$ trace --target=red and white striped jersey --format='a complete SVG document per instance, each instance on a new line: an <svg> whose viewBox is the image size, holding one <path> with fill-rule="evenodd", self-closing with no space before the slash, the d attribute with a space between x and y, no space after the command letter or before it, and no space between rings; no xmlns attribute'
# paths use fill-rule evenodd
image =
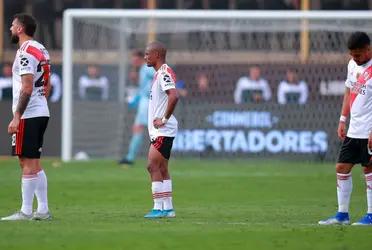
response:
<svg viewBox="0 0 372 250"><path fill-rule="evenodd" d="M348 131L347 136L351 138L359 138L363 139L368 138L370 132L372 128L372 66L368 65L359 75L356 82L351 83L349 89L350 87L350 122Z"/></svg>
<svg viewBox="0 0 372 250"><path fill-rule="evenodd" d="M168 97L166 93L167 90L176 88L176 78L175 74L171 68L167 64L163 64L155 74L151 87L150 94L149 102L148 119L148 127L149 135L151 140L155 140L158 136L175 137L178 129L178 123L175 117L172 115L164 126L158 129L155 128L152 121L156 118L163 118L165 114L168 102Z"/></svg>
<svg viewBox="0 0 372 250"><path fill-rule="evenodd" d="M26 109L22 117L23 119L37 117L49 117L49 111L45 94L45 85L49 82L50 74L50 66L49 62L50 60L49 53L42 44L34 40L29 40L24 42L17 51L12 70L13 94L13 101L12 110L14 114L18 104L22 83L21 76L27 74L33 74L33 91Z"/></svg>

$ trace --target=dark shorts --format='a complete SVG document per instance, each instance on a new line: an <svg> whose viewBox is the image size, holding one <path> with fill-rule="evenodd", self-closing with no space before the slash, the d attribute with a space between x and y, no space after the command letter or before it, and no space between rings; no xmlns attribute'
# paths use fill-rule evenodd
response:
<svg viewBox="0 0 372 250"><path fill-rule="evenodd" d="M174 137L169 137L159 136L161 137L157 137L155 140L151 141L151 143L161 154L165 159L169 160L173 143Z"/></svg>
<svg viewBox="0 0 372 250"><path fill-rule="evenodd" d="M21 119L19 126L18 132L12 135L12 155L15 156L25 157L26 158L39 159L42 151L43 139L44 133L47 127L49 117L34 117L36 118Z"/></svg>
<svg viewBox="0 0 372 250"><path fill-rule="evenodd" d="M338 160L338 163L344 163L359 164L359 163L363 166L372 166L372 154L371 156L368 152L367 144L368 146L368 139L358 139L346 137L341 147Z"/></svg>

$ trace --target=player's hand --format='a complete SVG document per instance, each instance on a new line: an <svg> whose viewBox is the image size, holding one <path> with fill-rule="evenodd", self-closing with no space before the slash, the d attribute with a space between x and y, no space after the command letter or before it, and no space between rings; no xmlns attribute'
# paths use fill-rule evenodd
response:
<svg viewBox="0 0 372 250"><path fill-rule="evenodd" d="M19 122L20 124L20 119L15 117L14 117L10 123L9 122L8 128L8 132L9 134L13 134L18 132Z"/></svg>
<svg viewBox="0 0 372 250"><path fill-rule="evenodd" d="M368 147L371 152L372 152L372 130L369 135L368 142Z"/></svg>
<svg viewBox="0 0 372 250"><path fill-rule="evenodd" d="M157 129L164 126L164 123L163 123L161 118L156 118L153 120L153 124L156 129Z"/></svg>
<svg viewBox="0 0 372 250"><path fill-rule="evenodd" d="M346 137L346 129L345 122L339 122L337 133L340 140L341 138L342 142Z"/></svg>

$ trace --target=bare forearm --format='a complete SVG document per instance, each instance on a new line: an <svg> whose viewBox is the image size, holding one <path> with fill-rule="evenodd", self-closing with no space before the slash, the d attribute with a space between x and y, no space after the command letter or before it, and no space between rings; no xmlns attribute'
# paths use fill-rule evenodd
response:
<svg viewBox="0 0 372 250"><path fill-rule="evenodd" d="M168 98L168 103L166 111L164 117L167 119L171 118L170 117L173 113L175 109L176 105L178 101L178 95L169 95Z"/></svg>
<svg viewBox="0 0 372 250"><path fill-rule="evenodd" d="M350 106L349 102L350 98L350 91L347 89L345 92L342 106L341 115L348 117L350 113Z"/></svg>
<svg viewBox="0 0 372 250"><path fill-rule="evenodd" d="M31 94L23 90L21 90L18 103L16 110L16 114L20 116L22 116L26 109L30 99L31 95Z"/></svg>

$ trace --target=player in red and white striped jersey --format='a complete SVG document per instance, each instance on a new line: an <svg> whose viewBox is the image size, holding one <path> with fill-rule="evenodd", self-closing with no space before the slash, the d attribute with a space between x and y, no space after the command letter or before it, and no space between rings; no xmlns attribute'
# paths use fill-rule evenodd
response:
<svg viewBox="0 0 372 250"><path fill-rule="evenodd" d="M370 40L367 34L363 32L355 32L350 37L348 43L348 47L352 58L348 65L348 72L347 79L345 83L346 86L338 129L338 136L343 142L340 152L338 162L336 165L337 180L338 213L334 216L318 223L322 225L339 224L349 224L349 206L352 189L352 181L351 170L355 164L362 164L364 172L367 190L367 214L353 225L372 225L372 125L372 53L370 47ZM346 135L346 121L349 116L350 120L348 131Z"/></svg>
<svg viewBox="0 0 372 250"><path fill-rule="evenodd" d="M148 128L151 141L148 157L148 170L150 174L152 182L152 189L154 204L153 209L144 217L146 218L175 217L175 212L173 208L172 197L172 184L170 175L168 169L168 161L170 157L172 145L178 129L178 123L173 114L175 108L178 100L178 96L176 88L176 78L174 72L166 63L166 48L159 42L152 42L147 47L145 53L145 60L148 66L153 67L156 72L151 86L149 102L148 119Z"/></svg>
<svg viewBox="0 0 372 250"><path fill-rule="evenodd" d="M10 29L11 33L11 41L19 46L13 65L13 104L12 108L13 114L13 118L8 127L8 133L12 135L12 145L13 155L18 156L20 165L22 169L22 206L20 211L7 217L3 217L2 220L27 220L31 219L42 220L51 218L48 207L47 192L47 178L40 164L40 157L42 149L43 140L43 136L47 126L49 117L49 111L46 98L49 94L50 89L50 85L49 81L50 73L49 55L45 47L33 39L36 28L36 23L33 17L29 15L20 13L15 15ZM32 207L34 195L36 195L38 203L37 211L32 215Z"/></svg>

